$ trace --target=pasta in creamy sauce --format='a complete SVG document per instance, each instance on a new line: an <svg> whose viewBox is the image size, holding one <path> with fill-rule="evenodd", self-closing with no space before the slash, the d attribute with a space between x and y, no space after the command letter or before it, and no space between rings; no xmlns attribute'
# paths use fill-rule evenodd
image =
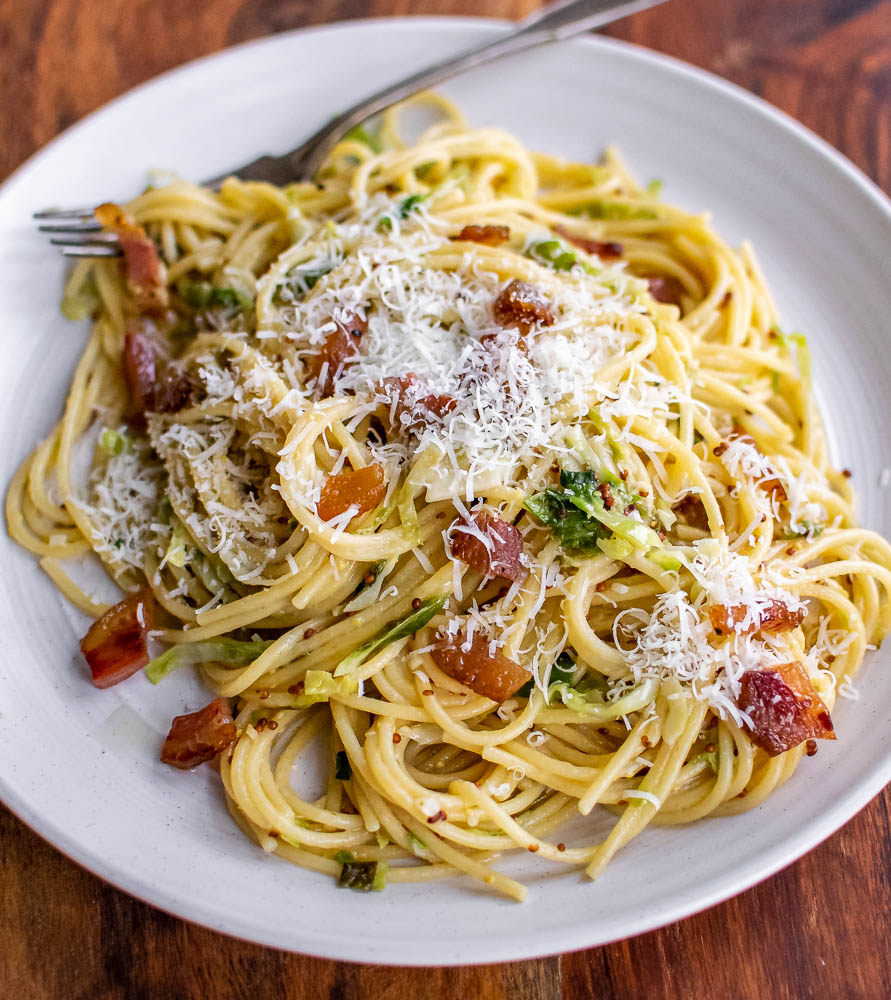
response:
<svg viewBox="0 0 891 1000"><path fill-rule="evenodd" d="M500 853L520 848L596 875L644 827L737 813L763 801L833 729L829 711L888 628L891 551L885 540L857 525L851 484L829 461L803 336L783 333L751 248L729 249L706 219L660 201L656 183L641 189L612 150L596 167L531 153L504 131L468 128L455 108L428 96L446 118L410 146L399 140L399 108L387 114L379 133L355 132L338 146L317 181L281 188L229 179L215 192L179 180L147 190L125 208L104 205L96 214L118 236L125 258L78 263L66 285L65 312L95 320L59 425L20 468L7 496L8 527L73 603L98 620L82 644L98 687L116 683L143 667L156 683L178 666L196 665L219 699L175 721L161 758L181 768L218 757L231 816L265 850L361 889L465 873L518 900L527 890L495 866ZM78 585L64 563L95 556L129 597L111 610ZM321 795L298 796L290 776L304 754L321 752L328 764ZM596 809L615 817L607 837L559 839L565 821Z"/></svg>

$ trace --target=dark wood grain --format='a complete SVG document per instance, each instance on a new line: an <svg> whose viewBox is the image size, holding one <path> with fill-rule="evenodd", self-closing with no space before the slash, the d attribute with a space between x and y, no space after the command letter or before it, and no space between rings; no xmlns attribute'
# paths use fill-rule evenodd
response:
<svg viewBox="0 0 891 1000"><path fill-rule="evenodd" d="M415 971L343 964L280 953L230 939L173 918L128 897L69 862L0 807L0 998L87 1000L302 998L405 1000L424 997L547 1000L570 998L673 1000L711 997L762 1000L880 1000L891 996L889 791L885 792L832 838L778 876L722 905L657 932L609 946L541 961L450 970ZM56 133L116 95L165 69L232 43L302 25L356 17L411 13L476 14L518 18L537 4L519 0L426 3L411 0L0 0L0 176L4 176ZM608 33L672 54L721 74L785 109L843 151L884 188L891 191L891 0L676 0L608 29Z"/></svg>

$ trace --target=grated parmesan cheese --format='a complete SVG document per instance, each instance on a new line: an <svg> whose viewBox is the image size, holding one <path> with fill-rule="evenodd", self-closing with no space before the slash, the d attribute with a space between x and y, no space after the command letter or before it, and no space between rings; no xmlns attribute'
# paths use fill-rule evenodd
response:
<svg viewBox="0 0 891 1000"><path fill-rule="evenodd" d="M747 670L756 670L788 661L791 655L778 637L763 638L737 631L725 638L717 638L701 613L706 604L743 605L747 614L738 629L760 620L760 611L772 601L780 600L796 611L805 606L792 595L769 579L755 583L747 559L723 548L711 539L697 546L699 551L688 568L693 574L698 592L695 600L682 588L660 595L651 614L633 609L622 612L614 622L613 635L617 647L625 650L625 657L631 676L613 684L608 697L613 700L646 679L666 680L673 678L687 686L695 698L706 701L721 718L730 718L740 726L750 720L736 705L742 677Z"/></svg>
<svg viewBox="0 0 891 1000"><path fill-rule="evenodd" d="M306 299L293 301L281 314L302 361L318 351L339 318L351 312L368 321L359 356L336 376L336 389L388 405L395 419L397 398L384 382L414 372L420 382L416 395L447 394L457 400L454 409L441 416L429 412L421 426L413 425L413 453L429 450L438 458L424 482L428 500L445 499L458 493L470 500L478 491L497 484L516 483L516 471L544 449L566 450L561 441L566 425L586 415L594 400L591 386L599 369L638 340L622 320L639 309L622 270L611 269L599 278L577 269L547 286L546 295L556 319L548 328L525 335L520 349L517 329L504 329L494 320L492 306L503 284L498 275L483 270L469 253L454 270L425 266L426 255L451 245L445 236L437 234L421 211L388 231L379 230L380 216L393 213L394 202L378 195L357 222L334 225L324 246L318 250L317 264L338 260L338 265ZM401 418L407 430L412 418L407 412Z"/></svg>
<svg viewBox="0 0 891 1000"><path fill-rule="evenodd" d="M146 553L160 554L166 546L171 530L168 525L157 523L157 510L162 494L164 469L153 455L148 443L128 436L129 447L120 453L110 455L104 465L97 466L91 478L89 502L82 500L76 501L90 519L92 528L91 543L95 551L105 557L112 566L143 568ZM118 430L124 434L125 427Z"/></svg>
<svg viewBox="0 0 891 1000"><path fill-rule="evenodd" d="M786 502L789 513L791 531L813 537L812 525L824 523L828 516L825 507L809 499L809 492L816 484L813 470L806 468L800 476L794 476L784 456L767 457L761 453L750 438L742 436L730 440L720 458L730 475L737 479L744 476L754 481L756 485L776 479L782 484L787 496ZM777 516L777 503L773 500L773 514ZM766 495L765 502L770 502Z"/></svg>

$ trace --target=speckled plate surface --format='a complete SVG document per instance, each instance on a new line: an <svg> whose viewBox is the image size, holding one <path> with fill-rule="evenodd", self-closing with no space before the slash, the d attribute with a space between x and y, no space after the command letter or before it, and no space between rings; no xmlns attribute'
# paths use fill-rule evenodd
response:
<svg viewBox="0 0 891 1000"><path fill-rule="evenodd" d="M792 861L842 825L891 779L891 648L872 654L858 683L860 701L841 703L834 715L839 736L765 804L743 816L674 829L649 829L620 854L597 884L524 855L504 863L505 870L530 882L529 902L504 901L465 880L396 887L368 896L336 890L331 881L266 856L230 822L213 772L181 774L158 763L158 749L171 715L203 703L197 682L181 674L154 689L141 675L107 692L93 689L75 650L87 622L63 602L33 560L4 537L0 542L0 797L27 823L76 861L123 889L180 916L256 942L332 958L399 964L469 963L525 958L595 945L668 923L737 893ZM891 457L886 415L891 379L887 328L891 314L891 204L846 160L782 114L722 81L667 58L603 38L589 38L528 54L475 72L441 88L462 105L472 123L501 125L538 149L592 161L608 141L619 144L637 177L665 179L664 197L689 209L711 209L717 229L731 242L753 240L788 327L808 333L835 459L854 470L863 523L891 535L891 498L878 482ZM148 167L166 168L199 180L265 151L285 149L363 93L501 29L492 22L449 19L401 19L340 25L261 40L188 65L135 90L77 125L33 158L0 190L0 480L5 486L20 461L56 418L86 329L63 321L57 305L63 274L62 262L34 232L28 215L49 203L82 204L129 197L144 184Z"/></svg>

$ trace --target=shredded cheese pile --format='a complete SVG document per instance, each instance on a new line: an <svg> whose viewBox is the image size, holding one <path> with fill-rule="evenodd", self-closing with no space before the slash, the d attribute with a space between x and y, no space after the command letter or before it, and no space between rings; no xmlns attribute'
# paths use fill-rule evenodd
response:
<svg viewBox="0 0 891 1000"><path fill-rule="evenodd" d="M300 346L298 356L307 357L317 350L342 316L357 315L369 322L358 363L346 365L336 380L337 391L369 398L369 410L381 403L395 405L385 381L412 372L424 383L424 392L451 395L457 405L446 415L429 414L410 451L432 449L439 456L426 493L430 501L462 493L470 501L477 490L497 484L519 484L514 473L545 453L563 449L561 436L566 427L587 413L596 401L595 374L637 340L622 320L642 310L634 293L641 284L614 265L595 277L576 267L562 281L549 284L548 298L557 320L543 332L533 330L522 339L516 329L504 329L493 319L492 304L503 284L498 274L484 269L467 253L453 270L425 267L425 255L447 251L450 240L436 233L432 221L421 208L395 229L381 232L378 220L394 216L394 201L377 197L360 223L335 226L324 247L304 268L321 270L333 259L342 261L309 298L292 303L283 313L292 337ZM352 420L355 425L367 411L359 411Z"/></svg>
<svg viewBox="0 0 891 1000"><path fill-rule="evenodd" d="M742 676L748 670L759 670L788 661L789 655L776 640L748 632L760 623L762 611L775 601L782 602L793 612L807 607L787 590L767 580L755 583L747 559L708 542L702 547L689 567L700 588L695 601L682 587L660 595L651 614L630 609L617 616L614 628L615 645L625 649L626 661L636 684L647 678L662 680L670 678L689 684L696 698L705 701L722 718L731 718L740 726L749 720L736 706ZM716 637L702 610L711 604L744 607L745 615L727 637ZM612 696L623 693L629 685L627 680L614 687Z"/></svg>

